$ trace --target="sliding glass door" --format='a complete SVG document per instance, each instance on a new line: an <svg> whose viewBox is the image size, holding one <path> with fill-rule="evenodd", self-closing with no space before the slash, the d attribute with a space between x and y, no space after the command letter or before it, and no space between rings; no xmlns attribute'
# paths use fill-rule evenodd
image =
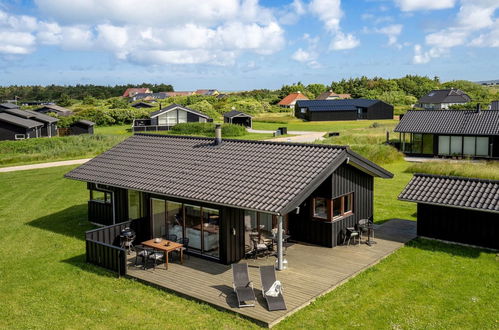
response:
<svg viewBox="0 0 499 330"><path fill-rule="evenodd" d="M181 203L152 198L151 204L152 237L169 237L171 238L173 234L177 240L185 237L189 239L189 250L201 254L219 259L219 240L220 218L219 210L190 204L183 204Z"/></svg>

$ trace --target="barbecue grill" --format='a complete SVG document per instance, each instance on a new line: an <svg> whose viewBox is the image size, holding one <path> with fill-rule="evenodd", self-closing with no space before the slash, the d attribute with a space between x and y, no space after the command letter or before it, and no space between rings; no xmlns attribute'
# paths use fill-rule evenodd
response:
<svg viewBox="0 0 499 330"><path fill-rule="evenodd" d="M129 255L132 249L133 251L133 241L135 240L136 236L135 231L134 231L128 227L125 227L125 228L121 230L120 235L121 247L127 250L127 252Z"/></svg>

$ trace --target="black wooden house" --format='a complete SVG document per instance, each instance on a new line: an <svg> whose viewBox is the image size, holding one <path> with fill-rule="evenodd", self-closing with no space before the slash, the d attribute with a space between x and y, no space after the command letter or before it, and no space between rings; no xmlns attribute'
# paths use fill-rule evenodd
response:
<svg viewBox="0 0 499 330"><path fill-rule="evenodd" d="M499 111L491 110L409 110L401 119L394 131L399 133L399 147L402 152L415 156L463 157L480 158L499 158Z"/></svg>
<svg viewBox="0 0 499 330"><path fill-rule="evenodd" d="M252 116L236 110L231 111L223 114L224 119L224 123L234 124L241 125L248 128L252 128Z"/></svg>
<svg viewBox="0 0 499 330"><path fill-rule="evenodd" d="M499 249L499 181L469 178L420 174L415 175L399 196L399 200L417 202L417 232L419 236L467 244L495 249Z"/></svg>
<svg viewBox="0 0 499 330"><path fill-rule="evenodd" d="M22 118L31 120L42 123L43 125L40 130L38 137L49 137L58 136L58 129L57 124L59 119L40 113L30 110L10 109L0 110L0 111L8 114Z"/></svg>
<svg viewBox="0 0 499 330"><path fill-rule="evenodd" d="M12 115L4 112L0 112L0 140L17 140L33 138L37 138L41 136L41 130L43 123L29 119L27 119Z"/></svg>
<svg viewBox="0 0 499 330"><path fill-rule="evenodd" d="M336 99L332 100L298 100L295 105L295 117L310 121L330 121L351 120L374 119L393 119L393 106L382 101L370 99Z"/></svg>
<svg viewBox="0 0 499 330"><path fill-rule="evenodd" d="M267 237L275 230L278 235L289 234L293 240L331 247L339 245L344 228L353 226L361 219L373 219L373 177L392 178L392 174L346 147L311 144L301 144L236 140L223 140L193 137L137 134L97 157L66 174L67 178L86 182L89 190L88 221L102 225L110 225L131 221L140 241L171 234L190 239L189 252L226 264L236 262L244 257L252 233ZM282 263L282 247L278 246L279 259Z"/></svg>
<svg viewBox="0 0 499 330"><path fill-rule="evenodd" d="M70 125L70 134L73 135L90 134L94 134L94 129L95 123L91 121L82 119L81 119L77 121L76 121Z"/></svg>
<svg viewBox="0 0 499 330"><path fill-rule="evenodd" d="M169 130L175 125L180 123L203 122L211 122L214 120L203 113L193 109L176 104L172 104L168 106L151 113L149 118L141 119L135 119L133 123L133 131L136 132Z"/></svg>

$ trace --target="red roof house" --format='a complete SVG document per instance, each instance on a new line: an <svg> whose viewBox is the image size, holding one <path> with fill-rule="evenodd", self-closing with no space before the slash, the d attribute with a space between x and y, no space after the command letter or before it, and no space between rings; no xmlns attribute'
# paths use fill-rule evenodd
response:
<svg viewBox="0 0 499 330"><path fill-rule="evenodd" d="M286 107L293 108L294 107L297 100L308 100L308 97L307 97L300 92L296 92L298 93L292 93L287 96L281 100L278 104L278 105L282 107Z"/></svg>
<svg viewBox="0 0 499 330"><path fill-rule="evenodd" d="M125 97L132 97L140 93L144 93L148 94L153 92L148 88L127 88L123 94L122 96Z"/></svg>

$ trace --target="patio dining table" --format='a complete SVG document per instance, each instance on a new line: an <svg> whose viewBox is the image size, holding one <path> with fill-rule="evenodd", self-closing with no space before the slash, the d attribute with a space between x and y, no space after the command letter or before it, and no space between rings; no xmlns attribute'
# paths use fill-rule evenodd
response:
<svg viewBox="0 0 499 330"><path fill-rule="evenodd" d="M150 240L142 242L142 245L149 247L151 247L158 250L164 251L165 255L165 268L168 269L168 256L169 252L177 250L181 251L180 252L180 261L182 265L183 263L183 244L163 239L161 242L156 243L154 238Z"/></svg>

